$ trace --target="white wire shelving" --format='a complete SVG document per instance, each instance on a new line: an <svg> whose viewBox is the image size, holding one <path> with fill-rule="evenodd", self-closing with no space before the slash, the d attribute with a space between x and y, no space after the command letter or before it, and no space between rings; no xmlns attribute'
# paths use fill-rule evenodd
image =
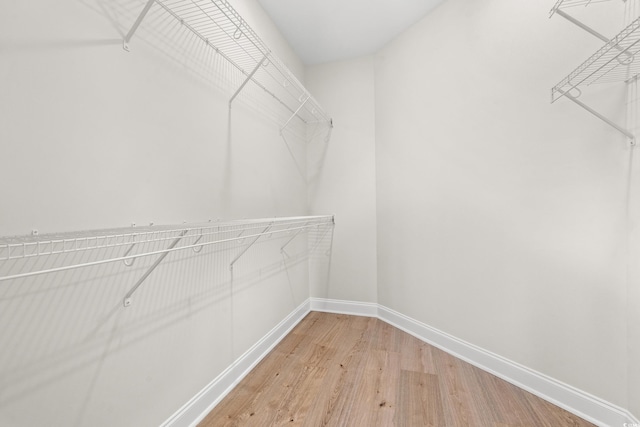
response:
<svg viewBox="0 0 640 427"><path fill-rule="evenodd" d="M0 238L0 272L12 271L9 264L24 261L34 261L41 259L76 254L93 255L84 257L70 257L70 262L63 260L50 267L47 263L30 262L28 271L0 275L0 284L25 278L112 263L121 262L126 267L132 267L138 258L155 257L155 261L125 295L123 302L125 308L131 304L131 296L161 262L172 252L191 250L195 253L199 253L206 247L228 243L237 243L235 258L230 261L229 269L233 270L234 265L259 239L276 235L289 236L280 249L285 255L286 248L299 234L313 230L320 231L322 236L332 229L334 222L334 216L307 216L279 218L221 221L203 223L162 226L152 226L51 234L5 237Z"/></svg>
<svg viewBox="0 0 640 427"><path fill-rule="evenodd" d="M326 124L331 128L332 120L317 101L279 58L274 54L240 15L226 0L148 0L138 17L124 38L123 47L129 52L132 38L150 10L155 6L161 8L168 14L189 30L207 46L223 57L244 76L244 81L229 100L229 107L249 82L260 88L288 112L288 118L281 125L280 132L286 129L290 122L295 119L307 124Z"/></svg>
<svg viewBox="0 0 640 427"><path fill-rule="evenodd" d="M614 37L610 39L567 13L565 9L581 6L585 7L591 4L611 1L613 0L558 0L550 12L550 16L558 15L581 28L590 34L605 42L603 46L558 83L551 89L551 99L552 103L563 97L569 99L606 123L627 137L630 143L634 145L636 139L634 134L588 105L579 99L584 89L592 84L605 83L629 82L635 80L640 72L640 61L636 61L636 55L640 50L640 18L636 19Z"/></svg>

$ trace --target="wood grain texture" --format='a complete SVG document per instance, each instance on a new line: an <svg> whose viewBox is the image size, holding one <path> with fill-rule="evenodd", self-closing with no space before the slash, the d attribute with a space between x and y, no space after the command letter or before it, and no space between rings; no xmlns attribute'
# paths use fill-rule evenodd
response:
<svg viewBox="0 0 640 427"><path fill-rule="evenodd" d="M198 426L202 427L235 426L357 426L427 426L450 427L467 426L490 427L533 427L594 426L580 418L496 377L421 341L376 318L310 312L232 392L215 407Z"/></svg>

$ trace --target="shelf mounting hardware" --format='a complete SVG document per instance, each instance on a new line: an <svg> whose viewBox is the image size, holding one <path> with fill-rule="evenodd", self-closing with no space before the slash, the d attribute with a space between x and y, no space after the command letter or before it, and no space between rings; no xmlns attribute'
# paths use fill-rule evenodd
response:
<svg viewBox="0 0 640 427"><path fill-rule="evenodd" d="M558 9L552 12L555 13L582 29L591 34L602 41L606 43L612 43L611 39L608 38L565 12L560 9ZM634 55L621 48L618 44L614 44L614 48L615 48L626 55L628 59L627 61L622 60L618 57L617 59L620 64L625 65L632 61L633 61Z"/></svg>
<svg viewBox="0 0 640 427"><path fill-rule="evenodd" d="M139 26L152 6L155 2L155 0L149 0L146 4L138 17L129 31L126 35L123 41L123 49L128 52L130 51L129 44L130 41Z"/></svg>
<svg viewBox="0 0 640 427"><path fill-rule="evenodd" d="M268 56L269 55L265 54L262 59L263 60L258 61L256 65L252 71L248 74L246 78L230 99L229 102L229 108L231 108L232 103L246 85L252 79L255 74L260 68L262 66L268 64ZM239 27L237 31L241 31Z"/></svg>
<svg viewBox="0 0 640 427"><path fill-rule="evenodd" d="M289 245L302 231L304 231L308 223L305 223L302 228L296 231L291 238L290 238L284 243L280 249L280 252L289 256L286 252L285 249L285 247Z"/></svg>
<svg viewBox="0 0 640 427"><path fill-rule="evenodd" d="M268 231L272 228L273 224L274 223L271 223L261 231L246 247L230 262L229 268L232 272L233 271L233 267L236 261L238 261L247 251L250 247L254 244Z"/></svg>
<svg viewBox="0 0 640 427"><path fill-rule="evenodd" d="M565 92L560 89L555 89L560 93L587 111L598 118L617 130L628 138L631 145L635 145L635 136L630 132L609 119L582 102L572 95L567 92Z"/></svg>
<svg viewBox="0 0 640 427"><path fill-rule="evenodd" d="M302 96L298 99L301 103L300 105L293 113L280 129L280 133L281 135L283 131L295 116L296 117L300 111L311 97L312 96L308 93L301 95Z"/></svg>
<svg viewBox="0 0 640 427"><path fill-rule="evenodd" d="M134 263L136 259L135 257L133 258L128 258L128 257L130 253L136 245L137 243L135 242L131 244L131 245L125 252L123 255L124 259L123 260L124 265L128 267L131 267ZM134 238L135 240L135 235Z"/></svg>
<svg viewBox="0 0 640 427"><path fill-rule="evenodd" d="M158 266L166 257L170 253L169 250L173 249L180 241L187 234L188 230L183 230L176 239L173 240L171 244L167 247L166 251L161 254L158 258L143 275L129 291L128 291L123 300L124 307L127 307L131 305L131 297L140 286L147 278Z"/></svg>

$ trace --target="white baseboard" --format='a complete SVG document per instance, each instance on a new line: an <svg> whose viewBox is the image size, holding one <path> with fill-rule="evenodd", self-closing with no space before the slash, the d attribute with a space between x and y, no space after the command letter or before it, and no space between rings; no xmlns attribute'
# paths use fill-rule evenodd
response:
<svg viewBox="0 0 640 427"><path fill-rule="evenodd" d="M594 424L604 427L620 427L640 424L629 412L612 404L557 380L445 333L383 306L379 306L378 317L382 320L446 352L525 390Z"/></svg>
<svg viewBox="0 0 640 427"><path fill-rule="evenodd" d="M328 312L333 313L372 317L378 317L378 304L374 303L354 302L349 301L315 298L310 298L311 308L312 311Z"/></svg>
<svg viewBox="0 0 640 427"><path fill-rule="evenodd" d="M592 423L602 427L632 427L640 426L640 422L627 411L612 404L566 384L424 324L416 320L378 304L314 298L310 298L297 308L286 318L164 423L161 427L193 427L207 415L257 364L279 342L311 311L319 311L343 314L376 317L444 351L538 396Z"/></svg>
<svg viewBox="0 0 640 427"><path fill-rule="evenodd" d="M258 363L311 311L309 298L288 316L241 356L231 365L161 425L161 427L195 427Z"/></svg>

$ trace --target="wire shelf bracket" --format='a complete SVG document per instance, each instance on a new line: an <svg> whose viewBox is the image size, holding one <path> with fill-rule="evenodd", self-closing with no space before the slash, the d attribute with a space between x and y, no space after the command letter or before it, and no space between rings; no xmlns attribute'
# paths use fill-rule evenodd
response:
<svg viewBox="0 0 640 427"><path fill-rule="evenodd" d="M303 230L304 232L304 229L299 229L301 230L296 231L291 238L290 238L281 246L280 250L281 254L289 256L286 252L285 249ZM305 223L305 227L307 224L309 223Z"/></svg>
<svg viewBox="0 0 640 427"><path fill-rule="evenodd" d="M127 34L125 36L123 42L123 49L128 52L130 52L129 44L131 39L140 25L151 8L155 1L156 0L149 0L146 4L138 17Z"/></svg>
<svg viewBox="0 0 640 427"><path fill-rule="evenodd" d="M229 268L232 272L233 271L233 267L236 262L247 252L250 247L254 245L257 241L271 229L273 225L273 222L266 227L246 246L243 249L230 263Z"/></svg>
<svg viewBox="0 0 640 427"><path fill-rule="evenodd" d="M258 62L253 70L248 74L246 78L229 100L229 107L230 109L234 100L240 93L249 81L251 81L255 74L262 66L266 66L268 57L265 53L262 60Z"/></svg>
<svg viewBox="0 0 640 427"><path fill-rule="evenodd" d="M611 0L558 0L550 12L550 17L556 14L560 16L599 39L605 42L605 45L585 61L566 77L553 87L551 93L551 99L552 103L563 97L567 98L618 131L626 137L631 145L635 145L637 139L633 133L621 126L578 99L582 94L582 90L586 86L597 83L630 82L636 79L640 71L640 61L635 61L635 56L640 50L640 18L635 20L612 39L608 38L567 13L563 9L578 6L587 6L592 3L606 2Z"/></svg>
<svg viewBox="0 0 640 427"><path fill-rule="evenodd" d="M630 132L606 117L587 105L582 102L572 95L568 93L563 92L562 94L569 99L590 113L606 123L624 135L629 139L631 145L635 145L635 136Z"/></svg>
<svg viewBox="0 0 640 427"><path fill-rule="evenodd" d="M131 297L135 292L149 276L160 264L168 255L170 252L165 250L158 258L149 268L130 290L128 291L123 300L124 307L127 307L131 305ZM187 234L188 230L183 230L176 239L173 240L167 249L170 250L174 248L181 241L183 237Z"/></svg>

